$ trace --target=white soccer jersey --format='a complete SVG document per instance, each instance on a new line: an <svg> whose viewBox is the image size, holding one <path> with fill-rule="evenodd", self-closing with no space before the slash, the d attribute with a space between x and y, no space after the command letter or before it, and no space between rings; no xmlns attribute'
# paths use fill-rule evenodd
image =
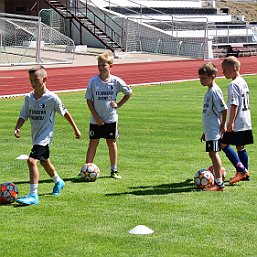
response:
<svg viewBox="0 0 257 257"><path fill-rule="evenodd" d="M228 87L228 104L229 108L228 117L230 117L230 113L231 105L235 105L238 106L238 111L235 119L234 126L234 130L235 132L240 131L250 130L252 129L251 120L250 108L249 99L249 91L248 86L246 82L243 78L239 76L230 83Z"/></svg>
<svg viewBox="0 0 257 257"><path fill-rule="evenodd" d="M113 108L111 105L111 101L116 101L117 96L119 92L123 92L124 95L128 95L132 91L130 87L128 87L124 81L117 76L111 75L109 81L107 82L102 81L100 75L97 75L92 78L89 81L88 87L86 91L85 98L89 100L93 101L94 107L100 118L106 123L112 123L118 121L118 115L117 108ZM90 123L96 124L95 119L91 113L90 119Z"/></svg>
<svg viewBox="0 0 257 257"><path fill-rule="evenodd" d="M30 118L32 139L33 145L40 145L44 146L50 144L52 140L54 131L54 126L55 112L57 112L61 115L64 116L67 111L63 105L59 97L55 94L49 91L48 91L43 94L41 98L37 100L34 97L34 93L32 92L25 96L24 103L20 113L20 118L26 120Z"/></svg>
<svg viewBox="0 0 257 257"><path fill-rule="evenodd" d="M220 134L221 114L220 114L222 111L227 109L227 106L223 98L223 96L222 92L217 84L214 84L211 88L210 87L204 97L204 101L202 115L202 122L203 130L205 134L205 137L206 141L215 140L216 140L220 139L221 135Z"/></svg>

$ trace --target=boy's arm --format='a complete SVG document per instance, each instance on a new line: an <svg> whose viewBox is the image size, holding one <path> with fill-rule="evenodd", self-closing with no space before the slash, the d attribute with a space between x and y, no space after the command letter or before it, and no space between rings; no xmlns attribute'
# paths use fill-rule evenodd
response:
<svg viewBox="0 0 257 257"><path fill-rule="evenodd" d="M234 129L234 123L238 109L238 106L236 105L231 105L230 111L230 115L227 127L227 131L230 132L232 132Z"/></svg>
<svg viewBox="0 0 257 257"><path fill-rule="evenodd" d="M121 100L117 103L114 101L111 102L112 107L115 108L120 108L123 104L127 102L132 95L132 91L130 91L129 94L123 96Z"/></svg>
<svg viewBox="0 0 257 257"><path fill-rule="evenodd" d="M227 109L226 109L222 111L221 113L221 117L220 132L222 136L226 131L226 123L227 113Z"/></svg>
<svg viewBox="0 0 257 257"><path fill-rule="evenodd" d="M69 112L66 112L64 116L65 118L69 123L72 127L74 131L75 135L76 138L79 139L81 135L81 134L78 128Z"/></svg>
<svg viewBox="0 0 257 257"><path fill-rule="evenodd" d="M16 138L20 138L20 129L25 122L26 121L22 118L18 118L17 122L15 127L14 134Z"/></svg>
<svg viewBox="0 0 257 257"><path fill-rule="evenodd" d="M94 107L93 101L92 101L88 99L87 100L87 104L92 114L96 121L97 125L104 125L104 122L103 121L99 116Z"/></svg>

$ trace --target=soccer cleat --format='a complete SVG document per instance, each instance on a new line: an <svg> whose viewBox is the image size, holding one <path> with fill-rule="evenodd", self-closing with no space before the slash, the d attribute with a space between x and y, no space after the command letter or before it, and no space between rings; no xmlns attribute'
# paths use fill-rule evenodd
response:
<svg viewBox="0 0 257 257"><path fill-rule="evenodd" d="M234 185L240 181L249 179L249 173L246 169L246 172L237 172L235 176L230 179L229 183L232 185Z"/></svg>
<svg viewBox="0 0 257 257"><path fill-rule="evenodd" d="M16 202L22 205L34 205L39 203L39 199L37 194L31 194L24 196L20 198L16 199Z"/></svg>
<svg viewBox="0 0 257 257"><path fill-rule="evenodd" d="M121 175L118 174L120 173L116 170L112 170L111 173L111 177L117 179L122 179Z"/></svg>
<svg viewBox="0 0 257 257"><path fill-rule="evenodd" d="M249 172L245 175L247 176L240 181L250 181L251 180Z"/></svg>
<svg viewBox="0 0 257 257"><path fill-rule="evenodd" d="M61 179L59 179L61 180L57 182L54 187L52 193L53 196L59 196L61 192L65 185L64 181Z"/></svg>
<svg viewBox="0 0 257 257"><path fill-rule="evenodd" d="M221 186L216 185L218 184L214 184L210 186L204 188L203 191L224 191L225 187L223 183Z"/></svg>

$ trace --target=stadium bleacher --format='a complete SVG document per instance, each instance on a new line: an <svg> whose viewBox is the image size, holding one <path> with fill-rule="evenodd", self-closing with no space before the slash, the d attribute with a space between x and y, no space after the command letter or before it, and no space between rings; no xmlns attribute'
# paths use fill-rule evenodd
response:
<svg viewBox="0 0 257 257"><path fill-rule="evenodd" d="M173 37L177 37L180 42L188 41L191 36L191 42L199 42L200 38L203 38L203 32L207 38L206 41L212 42L212 49L204 56L208 58L224 57L234 48L232 44L241 44L242 46L238 52L239 56L256 55L257 45L253 34L255 25L249 24L244 20L244 16L238 16L234 17L229 14L229 10L218 10L216 7L216 1L186 0L177 1L167 0L153 0L149 1L143 0L124 1L114 0L110 1L104 0L91 0L97 6L118 15L124 16L128 18L140 20L140 22L159 29L169 34ZM204 31L204 22L206 25L207 31ZM210 50L210 46L206 47L202 46L204 48ZM179 29L177 24L174 22L180 22ZM156 47L161 54L160 47ZM161 40L163 46L165 42ZM191 51L188 49L187 54ZM184 22L184 26L180 24ZM197 25L200 29L196 29ZM184 44L188 46L188 42ZM181 46L177 45L178 49Z"/></svg>
<svg viewBox="0 0 257 257"><path fill-rule="evenodd" d="M203 59L212 59L218 57L223 57L229 54L241 56L246 56L257 55L257 23L245 21L243 15L232 16L227 8L220 10L216 7L216 1L212 0L125 0L71 0L67 1L61 0L44 0L49 9L42 9L39 15L44 23L72 38L74 44L80 48L86 49L87 46L92 48L107 48L114 52L116 56L123 52L141 52L159 54L164 54ZM71 49L76 51L77 47L69 47L63 48L67 50Z"/></svg>

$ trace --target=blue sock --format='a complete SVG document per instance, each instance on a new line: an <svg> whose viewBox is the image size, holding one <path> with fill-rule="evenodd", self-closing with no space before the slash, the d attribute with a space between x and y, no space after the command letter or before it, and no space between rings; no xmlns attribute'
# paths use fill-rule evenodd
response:
<svg viewBox="0 0 257 257"><path fill-rule="evenodd" d="M240 151L238 151L238 155L240 160L246 169L248 169L248 154L245 148Z"/></svg>
<svg viewBox="0 0 257 257"><path fill-rule="evenodd" d="M236 169L237 172L244 172L245 168L244 165L243 165L235 151L229 146L227 146L222 149L224 153L225 153L227 157Z"/></svg>

